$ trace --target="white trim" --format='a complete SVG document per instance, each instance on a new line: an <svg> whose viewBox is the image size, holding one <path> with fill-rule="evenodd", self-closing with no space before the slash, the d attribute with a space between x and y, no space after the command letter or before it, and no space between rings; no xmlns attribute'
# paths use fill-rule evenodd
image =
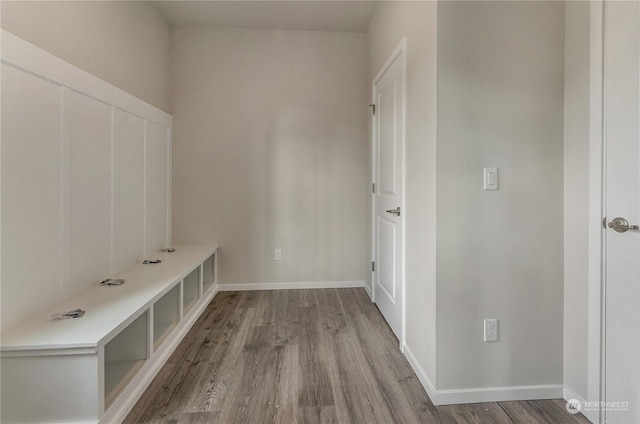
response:
<svg viewBox="0 0 640 424"><path fill-rule="evenodd" d="M587 389L587 398L594 401L599 401L603 399L602 394L603 336L603 317L602 313L603 291L602 281L603 263L603 233L601 222L603 215L603 120L603 29L603 11L604 3L600 0L595 0L590 3L590 89L589 169L589 206L588 267L588 313L587 324L588 328ZM604 417L596 417L595 423L603 422Z"/></svg>
<svg viewBox="0 0 640 424"><path fill-rule="evenodd" d="M423 369L407 345L404 345L404 348L402 349L403 353L417 377L420 382L427 393L429 397L435 405L436 392L435 385L431 381L427 374Z"/></svg>
<svg viewBox="0 0 640 424"><path fill-rule="evenodd" d="M143 121L143 132L144 136L143 141L143 176L144 174L143 183L143 219L142 218L143 226L143 235L142 258L145 258L147 255L147 190L148 186L147 181L147 173L148 163L147 159L148 143L148 125L149 121L145 118Z"/></svg>
<svg viewBox="0 0 640 424"><path fill-rule="evenodd" d="M165 127L172 128L172 117L167 113L122 90L71 64L51 54L13 34L3 29L1 33L1 56L2 62L37 76L82 93L97 100L119 108L143 118L149 119Z"/></svg>
<svg viewBox="0 0 640 424"><path fill-rule="evenodd" d="M552 385L518 386L481 388L453 390L438 390L432 398L433 405L440 405L493 402L531 400L552 399L561 398L563 393L563 385Z"/></svg>
<svg viewBox="0 0 640 424"><path fill-rule="evenodd" d="M166 129L167 137L167 219L166 247L168 248L172 247L173 240L172 239L172 203L173 195L172 191L173 171L173 161L172 154L173 150L172 129L173 128L169 127Z"/></svg>
<svg viewBox="0 0 640 424"><path fill-rule="evenodd" d="M376 279L375 262L376 256L375 251L376 247L375 234L376 217L375 206L375 200L376 192L379 188L377 184L375 163L377 158L376 145L377 127L376 129L377 120L376 116L372 114L371 125L371 141L370 139L371 155L370 159L371 161L371 184L374 189L369 193L370 221L370 257L371 264L374 265L370 270L370 283L371 283L369 295L372 302L375 302L375 277ZM371 91L372 95L372 103L374 106L376 102L375 95L375 86L372 81Z"/></svg>
<svg viewBox="0 0 640 424"><path fill-rule="evenodd" d="M563 399L566 400L575 399L579 401L584 405L585 401L585 399L581 396L577 394L574 390L565 385L563 388Z"/></svg>
<svg viewBox="0 0 640 424"><path fill-rule="evenodd" d="M401 275L402 296L401 299L402 310L401 315L401 336L399 342L400 351L404 351L406 339L406 258L407 254L406 241L406 227L407 218L406 197L407 175L406 152L406 137L407 95L406 91L407 77L407 38L404 36L401 42L402 56L402 71L403 75L402 96L402 132L401 147L402 179L402 192L401 207L404 212L404 216L402 222L402 252Z"/></svg>
<svg viewBox="0 0 640 424"><path fill-rule="evenodd" d="M446 390L436 390L433 384L416 359L409 348L405 344L404 349L404 354L410 364L434 405L442 405L475 403L543 399L552 399L561 398L563 394L563 385L555 385L517 386Z"/></svg>
<svg viewBox="0 0 640 424"><path fill-rule="evenodd" d="M242 291L265 290L307 289L345 288L360 288L366 286L363 280L359 280L357 281L329 281L307 282L286 282L274 283L272 282L240 283L218 284L217 289L220 291Z"/></svg>
<svg viewBox="0 0 640 424"><path fill-rule="evenodd" d="M372 82L372 103L376 105L376 85L400 55L401 56L403 81L402 88L402 111L401 124L402 128L401 145L401 164L402 168L401 179L401 198L400 207L402 212L401 218L401 243L402 255L400 267L401 271L400 284L402 289L401 304L401 324L399 338L399 349L404 352L406 337L406 223L406 167L406 102L407 58L407 37L403 37L374 78ZM372 183L376 184L376 191L379 190L377 177L377 132L378 114L372 120L372 136L371 140L372 152ZM371 247L372 261L376 261L377 238L376 229L376 204L375 199L376 193L370 193L371 199ZM371 272L371 290L370 297L375 303L376 295L376 272Z"/></svg>
<svg viewBox="0 0 640 424"><path fill-rule="evenodd" d="M398 56L406 53L406 44L407 38L403 37L392 53L385 62L384 64L374 78L372 82L373 86L380 80L387 70L395 61Z"/></svg>
<svg viewBox="0 0 640 424"><path fill-rule="evenodd" d="M370 244L371 260L374 265L371 271L371 301L375 302L376 295L375 282L376 276L375 265L377 244L375 239L376 233L375 229L376 225L376 204L375 200L376 194L379 189L379 185L377 179L377 169L376 165L377 155L377 145L376 141L377 137L377 126L378 120L376 114L372 114L372 128L370 144L371 148L371 183L375 189L370 194L370 214L371 220L370 237L371 235ZM371 83L371 92L372 96L371 101L375 108L377 103L376 99L375 80Z"/></svg>
<svg viewBox="0 0 640 424"><path fill-rule="evenodd" d="M366 281L363 286L363 287L365 290L370 299L373 300L372 293L370 286L366 284Z"/></svg>
<svg viewBox="0 0 640 424"><path fill-rule="evenodd" d="M574 399L579 401L584 408L586 401L583 397L579 395L569 387L565 385L563 389L563 399L567 401L571 399ZM598 423L598 411L586 411L582 408L581 412L590 422L594 423Z"/></svg>
<svg viewBox="0 0 640 424"><path fill-rule="evenodd" d="M198 304L193 307L174 330L171 337L166 340L148 361L144 368L140 370L123 391L113 402L98 422L104 424L123 421L179 344L218 292L220 287L215 284L198 300Z"/></svg>
<svg viewBox="0 0 640 424"><path fill-rule="evenodd" d="M116 181L116 160L115 117L116 109L114 106L110 106L110 183L110 193L109 197L110 215L110 229L109 233L110 239L110 260L109 271L111 276L118 271L120 271L115 269L115 234L116 230L115 221L115 211L116 203L115 199L116 193L115 194Z"/></svg>
<svg viewBox="0 0 640 424"><path fill-rule="evenodd" d="M450 390L437 390L435 396L431 398L434 405L443 405L493 402L535 400L552 399L561 398L563 393L563 386L559 384L557 385L512 386L506 387L498 387Z"/></svg>

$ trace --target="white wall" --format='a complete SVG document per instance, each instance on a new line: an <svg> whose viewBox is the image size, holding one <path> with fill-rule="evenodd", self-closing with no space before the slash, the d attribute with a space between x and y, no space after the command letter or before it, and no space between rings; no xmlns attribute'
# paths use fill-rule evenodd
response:
<svg viewBox="0 0 640 424"><path fill-rule="evenodd" d="M374 15L367 34L369 54L368 77L369 84L403 37L407 36L406 117L406 243L406 346L430 379L435 382L436 291L435 280L436 264L435 243L436 225L435 208L436 164L436 60L437 2L381 2ZM367 159L371 157L371 143L369 138ZM371 160L368 164L368 175L371 180ZM371 261L369 248L367 263ZM368 96L372 97L370 84Z"/></svg>
<svg viewBox="0 0 640 424"><path fill-rule="evenodd" d="M169 231L169 163L171 116L155 108L7 32L2 31L1 97L2 101L1 167L1 328L5 329L36 311L62 300L143 259L146 253L158 251L170 242Z"/></svg>
<svg viewBox="0 0 640 424"><path fill-rule="evenodd" d="M366 42L364 34L211 28L205 27L180 27L175 29L172 43L174 134L173 176L173 233L175 242L204 243L215 241L221 246L219 264L221 283L364 281L365 246L367 206L366 161L366 116L368 112L366 84ZM273 261L274 248L282 248L283 261Z"/></svg>
<svg viewBox="0 0 640 424"><path fill-rule="evenodd" d="M436 400L448 401L442 390L539 385L558 385L562 384L563 236L563 100L564 4L541 2L384 2L379 5L368 32L370 81L401 38L407 35L407 282L407 356L418 366L423 382L436 392ZM483 343L482 325L484 317L500 319L500 342ZM483 191L482 167L500 167L500 191Z"/></svg>
<svg viewBox="0 0 640 424"><path fill-rule="evenodd" d="M437 236L437 389L447 389L541 385L558 385L562 383L563 319L563 156L564 2L440 2L438 8L437 218L439 230ZM499 322L499 342L483 343L483 322L484 318L497 318ZM483 167L499 167L499 191L483 191Z"/></svg>
<svg viewBox="0 0 640 424"><path fill-rule="evenodd" d="M565 78L564 101L564 288L564 356L563 366L565 386L584 399L588 399L587 390L588 327L589 235L589 164L590 50L590 3L585 1L575 2L565 2Z"/></svg>
<svg viewBox="0 0 640 424"><path fill-rule="evenodd" d="M1 24L3 28L102 79L165 111L170 111L169 81L170 69L169 53L170 28L156 8L147 2L133 1L1 1L0 6Z"/></svg>

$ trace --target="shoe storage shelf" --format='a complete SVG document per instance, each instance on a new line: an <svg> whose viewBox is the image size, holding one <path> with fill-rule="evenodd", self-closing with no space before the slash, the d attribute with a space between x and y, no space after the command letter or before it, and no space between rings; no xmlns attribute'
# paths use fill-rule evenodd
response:
<svg viewBox="0 0 640 424"><path fill-rule="evenodd" d="M0 335L2 414L2 423L110 423L122 421L161 367L213 297L217 289L217 246L209 245L175 246L175 252L162 252L149 259L162 259L158 264L138 264L112 277L126 280L123 285L104 286L96 285L10 328ZM68 319L52 319L52 314L80 308L86 311L83 317Z"/></svg>

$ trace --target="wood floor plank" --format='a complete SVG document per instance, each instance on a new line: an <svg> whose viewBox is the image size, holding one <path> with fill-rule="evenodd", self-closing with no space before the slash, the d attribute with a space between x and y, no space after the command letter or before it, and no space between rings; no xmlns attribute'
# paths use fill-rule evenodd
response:
<svg viewBox="0 0 640 424"><path fill-rule="evenodd" d="M318 301L322 312L319 318L321 324L325 331L334 334L342 331L346 328L345 313L344 309L338 295L338 290L334 289L326 289L318 292Z"/></svg>
<svg viewBox="0 0 640 424"><path fill-rule="evenodd" d="M124 423L144 423L151 422L152 418L156 415L159 400L165 396L165 391L170 390L164 384L170 376L175 374L176 370L172 367L164 366L158 373L150 385L137 402L136 407L132 410L124 421Z"/></svg>
<svg viewBox="0 0 640 424"><path fill-rule="evenodd" d="M274 318L275 321L274 344L297 344L299 328L299 295L295 291L287 290L277 290L278 294L276 304L276 310Z"/></svg>
<svg viewBox="0 0 640 424"><path fill-rule="evenodd" d="M319 306L304 309L300 314L300 319L298 361L298 381L299 387L298 406L302 407L319 406L334 406L333 388L325 360L329 352L322 352L323 345L322 330L320 322L321 312Z"/></svg>
<svg viewBox="0 0 640 424"><path fill-rule="evenodd" d="M513 421L518 423L567 424L578 424L588 422L582 414L578 414L574 415L567 412L564 401L554 400L541 400L537 401L507 402L499 402L502 409L511 417Z"/></svg>
<svg viewBox="0 0 640 424"><path fill-rule="evenodd" d="M274 422L278 424L296 424L298 411L298 398L299 384L297 372L298 360L298 345L284 345L282 360L279 367L276 371L277 378L275 392L276 413Z"/></svg>
<svg viewBox="0 0 640 424"><path fill-rule="evenodd" d="M242 354L246 340L251 329L251 323L256 309L251 308L239 309L232 314L238 318L226 322L225 326L226 342L218 346L218 350L214 350L208 361L211 367L206 384L196 388L200 391L195 391L186 404L199 411L221 411L228 394L239 385L237 378L238 371L243 365L243 358Z"/></svg>
<svg viewBox="0 0 640 424"><path fill-rule="evenodd" d="M164 420L164 423L169 424L204 424L216 422L217 418L218 412L196 412L192 413L186 413L171 417Z"/></svg>
<svg viewBox="0 0 640 424"><path fill-rule="evenodd" d="M171 416L177 413L187 413L200 412L197 408L189 407L188 400L199 390L197 389L207 383L207 375L210 369L208 362L196 362L190 364L186 369L181 381L166 399L162 413L165 416Z"/></svg>
<svg viewBox="0 0 640 424"><path fill-rule="evenodd" d="M476 424L513 424L510 418L498 404L494 403L477 403L473 404L465 405L464 410L466 416L469 417L470 422Z"/></svg>
<svg viewBox="0 0 640 424"><path fill-rule="evenodd" d="M239 294L232 292L223 292L217 296L208 306L176 349L170 357L168 363L180 363L186 361L195 362L197 356L201 349L209 347L208 344L213 345L218 343L216 336L225 329L226 323L238 318L234 314L237 309L236 306L240 298Z"/></svg>
<svg viewBox="0 0 640 424"><path fill-rule="evenodd" d="M219 293L207 307L126 418L125 423L195 424L200 423L225 424L495 424L585 424L589 422L581 415L571 415L566 411L562 400L529 401L440 406L434 406L398 348L398 341L381 314L363 289L323 289L319 290L289 290Z"/></svg>
<svg viewBox="0 0 640 424"><path fill-rule="evenodd" d="M271 325L275 323L276 308L274 307L277 293L275 290L270 290L266 291L260 291L256 299L256 319L252 324L258 326Z"/></svg>
<svg viewBox="0 0 640 424"><path fill-rule="evenodd" d="M232 408L223 408L220 421L232 423L271 423L275 422L276 411L281 407L276 398L278 377L277 373L281 366L284 356L284 347L279 346L257 349L248 349L243 352L244 366L240 371L241 377L236 394L231 400Z"/></svg>
<svg viewBox="0 0 640 424"><path fill-rule="evenodd" d="M369 424L378 423L385 424L394 422L383 396L382 391L375 376L375 371L371 368L361 347L350 333L340 333L333 336L335 350L341 378L341 383L347 405L351 414L351 421L355 423Z"/></svg>
<svg viewBox="0 0 640 424"><path fill-rule="evenodd" d="M299 307L302 308L316 306L318 306L318 302L317 295L319 291L317 290L307 289L309 290L294 290L298 293L299 299Z"/></svg>
<svg viewBox="0 0 640 424"><path fill-rule="evenodd" d="M392 422L401 423L413 423L418 422L418 416L413 412L420 406L416 405L410 405L401 388L399 382L409 377L413 374L401 356L395 354L396 345L386 342L391 337L386 337L386 341L382 339L372 329L371 323L364 314L353 315L353 323L362 347L362 353L367 362L370 369L374 371L372 375L374 377L392 417Z"/></svg>
<svg viewBox="0 0 640 424"><path fill-rule="evenodd" d="M166 372L160 372L152 382L150 386L137 403L140 407L132 411L124 422L134 424L152 422L159 418L167 417L167 405L176 389L184 382L183 377L191 363L184 362L178 366L168 367Z"/></svg>
<svg viewBox="0 0 640 424"><path fill-rule="evenodd" d="M337 419L335 407L331 406L324 406L322 407L300 407L298 410L297 422L307 424L336 424L340 422Z"/></svg>

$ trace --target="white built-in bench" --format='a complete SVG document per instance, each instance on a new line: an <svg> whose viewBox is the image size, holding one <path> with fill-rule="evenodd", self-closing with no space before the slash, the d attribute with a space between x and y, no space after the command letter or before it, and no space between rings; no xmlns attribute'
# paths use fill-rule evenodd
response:
<svg viewBox="0 0 640 424"><path fill-rule="evenodd" d="M175 246L176 251L159 253L148 259L162 259L158 264L139 264L113 276L127 280L122 286L94 286L45 310L10 328L0 335L2 412L2 423L76 422L105 423L120 422L125 416L213 297L217 289L217 246L209 245ZM78 308L86 310L82 318L51 320L52 313L69 311Z"/></svg>

